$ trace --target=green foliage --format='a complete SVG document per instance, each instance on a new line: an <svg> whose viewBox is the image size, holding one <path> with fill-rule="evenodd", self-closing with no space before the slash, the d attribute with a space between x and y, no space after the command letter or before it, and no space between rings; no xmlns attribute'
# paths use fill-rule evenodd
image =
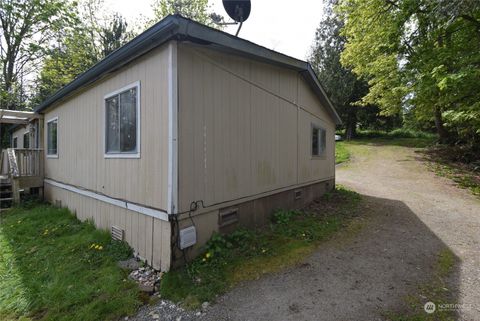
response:
<svg viewBox="0 0 480 321"><path fill-rule="evenodd" d="M134 33L128 29L128 25L122 16L116 13L102 14L102 0L82 0L71 10L76 19L76 23L69 28L57 33L56 45L48 50L39 73L35 82L35 92L31 104L35 106L43 101L99 61L134 37Z"/></svg>
<svg viewBox="0 0 480 321"><path fill-rule="evenodd" d="M336 142L335 147L335 163L338 164L346 162L350 159L350 153L346 146L344 142Z"/></svg>
<svg viewBox="0 0 480 321"><path fill-rule="evenodd" d="M177 302L181 301L185 307L198 307L202 302L211 300L238 282L256 278L265 273L274 272L287 266L301 262L315 247L320 242L340 229L351 217L360 199L359 195L338 186L337 190L322 197L315 211L292 211L282 210L276 211L272 219L275 223L263 230L253 231L242 229L236 231L228 235L213 234L210 240L206 244L203 254L191 262L185 267L166 273L162 279L161 286L161 296Z"/></svg>
<svg viewBox="0 0 480 321"><path fill-rule="evenodd" d="M25 108L26 93L23 84L36 69L37 65L43 58L47 49L57 33L73 23L75 19L71 12L71 3L67 0L1 0L0 5L0 42L1 46L0 55L1 72L0 79L0 108L9 109L20 109Z"/></svg>
<svg viewBox="0 0 480 321"><path fill-rule="evenodd" d="M214 28L221 29L221 27L213 22L212 16L217 17L221 19L222 17L211 12L211 8L207 0L156 0L152 6L155 17L154 23L164 18L169 15L175 14L179 14L185 17Z"/></svg>
<svg viewBox="0 0 480 321"><path fill-rule="evenodd" d="M404 128L398 128L392 131L370 130L360 130L358 133L358 138L387 138L391 139L396 138L416 138L435 139L437 135L416 130Z"/></svg>
<svg viewBox="0 0 480 321"><path fill-rule="evenodd" d="M278 210L273 213L272 218L272 222L276 224L283 225L285 225L289 223L296 216L300 214L298 211L286 210L281 209L283 210Z"/></svg>
<svg viewBox="0 0 480 321"><path fill-rule="evenodd" d="M109 23L100 27L99 36L102 50L100 56L105 57L126 43L134 37L134 33L128 30L128 25L122 16L115 12L109 19Z"/></svg>
<svg viewBox="0 0 480 321"><path fill-rule="evenodd" d="M480 111L480 93L477 89L480 78L480 42L471 40L480 38L480 3L476 1L439 1L423 0L419 1L403 0L392 1L386 0L363 1L359 0L341 0L337 8L346 23L342 31L347 40L341 59L342 63L368 82L370 87L368 94L361 99L361 104L377 104L381 109L381 113L386 115L403 111L408 115L410 122L417 121L423 125L418 128L425 128L424 123L435 123L440 141L454 144L464 144L476 152L480 151L479 115Z"/></svg>
<svg viewBox="0 0 480 321"><path fill-rule="evenodd" d="M126 243L113 241L107 232L96 230L92 224L79 222L68 210L56 208L46 205L38 205L30 209L16 208L1 216L0 233L0 315L6 319L65 320L104 320L117 319L123 315L134 313L140 304L138 286L127 278L127 272L120 269L116 262L130 257L132 252Z"/></svg>
<svg viewBox="0 0 480 321"><path fill-rule="evenodd" d="M42 68L36 81L36 94L32 103L35 105L43 101L55 92L73 80L80 74L85 71L95 63L99 59L95 55L94 45L90 40L89 36L84 30L76 29L66 32L64 39L60 40L59 47L51 50L45 60Z"/></svg>

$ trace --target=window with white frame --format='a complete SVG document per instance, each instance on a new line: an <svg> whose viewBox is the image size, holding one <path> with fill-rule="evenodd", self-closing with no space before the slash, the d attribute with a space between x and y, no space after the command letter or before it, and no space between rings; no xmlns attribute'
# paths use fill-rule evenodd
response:
<svg viewBox="0 0 480 321"><path fill-rule="evenodd" d="M17 137L13 137L12 142L12 146L13 148L17 148L18 146L18 139Z"/></svg>
<svg viewBox="0 0 480 321"><path fill-rule="evenodd" d="M54 157L58 156L58 130L57 132L58 126L58 118L50 119L47 123L47 156L51 156Z"/></svg>
<svg viewBox="0 0 480 321"><path fill-rule="evenodd" d="M139 144L140 146L139 136L139 82L138 82L106 96L105 97L105 154L108 158L110 156L125 157L139 157Z"/></svg>
<svg viewBox="0 0 480 321"><path fill-rule="evenodd" d="M311 141L312 145L312 156L318 156L322 157L325 156L326 146L326 130L323 128L314 124L312 124L312 131L311 133L312 137Z"/></svg>

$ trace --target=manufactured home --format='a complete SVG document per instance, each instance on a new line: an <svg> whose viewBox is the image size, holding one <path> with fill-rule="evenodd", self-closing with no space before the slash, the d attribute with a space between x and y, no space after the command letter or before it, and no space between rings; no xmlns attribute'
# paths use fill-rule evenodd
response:
<svg viewBox="0 0 480 321"><path fill-rule="evenodd" d="M51 203L71 209L81 219L92 219L98 227L112 231L112 236L127 241L134 249L136 254L157 269L165 270L182 262L181 249L190 258L194 257L214 232L227 233L239 227L264 226L273 210L280 208L300 208L335 186L334 143L335 125L341 122L309 64L174 14L164 19L95 65L36 108L36 117L29 120L37 130L44 162L42 172L44 196Z"/></svg>

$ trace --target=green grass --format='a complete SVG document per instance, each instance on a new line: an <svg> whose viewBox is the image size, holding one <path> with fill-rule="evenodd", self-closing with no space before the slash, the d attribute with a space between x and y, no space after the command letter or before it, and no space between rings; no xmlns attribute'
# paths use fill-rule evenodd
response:
<svg viewBox="0 0 480 321"><path fill-rule="evenodd" d="M335 155L335 163L338 164L348 161L350 158L350 153L346 146L346 143L344 142L336 142Z"/></svg>
<svg viewBox="0 0 480 321"><path fill-rule="evenodd" d="M357 130L356 135L357 139L376 138L391 139L406 138L429 139L435 139L437 135L430 133L410 129L402 128L398 128L391 131L375 130Z"/></svg>
<svg viewBox="0 0 480 321"><path fill-rule="evenodd" d="M447 248L439 252L434 272L430 282L425 283L418 286L418 293L409 295L405 298L406 310L400 313L390 311L385 313L386 320L397 321L452 321L456 320L455 311L451 311L446 309L441 309L441 305L454 303L452 294L446 284L446 279L454 272L454 268L457 260L453 253ZM424 310L424 304L429 301L435 303L437 308L433 314L427 314Z"/></svg>
<svg viewBox="0 0 480 321"><path fill-rule="evenodd" d="M239 230L228 236L214 234L206 246L204 254L199 257L185 267L168 272L162 277L161 290L162 297L181 303L188 308L195 308L205 301L210 301L239 282L258 278L263 274L278 271L285 267L300 263L312 252L319 243L328 238L340 229L347 230L360 198L356 193L338 187L335 191L325 195L316 206L315 210L306 210L301 212L291 211L277 211L273 216L272 224L265 229L256 231Z"/></svg>
<svg viewBox="0 0 480 321"><path fill-rule="evenodd" d="M61 209L41 204L30 208L16 208L9 211L0 218L0 313L2 320L112 320L134 312L141 303L138 288L134 283L127 278L127 272L117 267L116 261L128 258L131 254L131 250L125 243L113 241L107 232L98 230L90 223L81 223L66 209Z"/></svg>
<svg viewBox="0 0 480 321"><path fill-rule="evenodd" d="M429 146L433 144L437 140L437 136L435 134L409 129L399 128L391 131L375 130L357 130L355 139L354 140L343 142L347 144L361 144L384 145L388 145L408 147L421 148ZM344 135L343 131L338 131L337 134Z"/></svg>

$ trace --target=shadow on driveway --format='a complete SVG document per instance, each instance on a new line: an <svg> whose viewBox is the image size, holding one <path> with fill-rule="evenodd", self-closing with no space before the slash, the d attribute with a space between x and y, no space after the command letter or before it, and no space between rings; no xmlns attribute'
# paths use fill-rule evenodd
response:
<svg viewBox="0 0 480 321"><path fill-rule="evenodd" d="M431 282L438 267L439 253L447 249L446 245L428 228L406 204L400 201L373 197L364 195L356 217L351 226L338 233L316 250L303 264L273 275L266 276L258 280L246 282L218 299L205 316L206 320L353 320L386 320L385 312L392 311L400 315L407 309L406 300L407 295L416 295L421 303L418 313L427 317L422 305L431 299L419 291L418 285ZM458 303L459 264L455 264L453 271L449 275L444 287L448 289L448 303ZM433 314L429 318L436 319Z"/></svg>

